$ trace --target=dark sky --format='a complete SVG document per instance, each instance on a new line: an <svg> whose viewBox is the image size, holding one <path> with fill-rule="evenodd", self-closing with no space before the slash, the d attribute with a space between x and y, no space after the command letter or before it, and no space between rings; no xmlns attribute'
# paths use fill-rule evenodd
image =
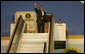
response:
<svg viewBox="0 0 85 54"><path fill-rule="evenodd" d="M53 14L55 18L56 23L58 20L58 18L62 18L64 22L65 21L67 24L68 30L68 34L71 35L84 35L84 4L83 4L78 1L37 1L36 0L37 4L38 8L40 6L38 5L43 5L44 9L47 13L53 13ZM1 36L10 36L10 25L12 21L13 23L14 14L19 11L35 11L34 7L34 3L35 1L3 1L1 3ZM7 35L3 35L3 33L9 33Z"/></svg>

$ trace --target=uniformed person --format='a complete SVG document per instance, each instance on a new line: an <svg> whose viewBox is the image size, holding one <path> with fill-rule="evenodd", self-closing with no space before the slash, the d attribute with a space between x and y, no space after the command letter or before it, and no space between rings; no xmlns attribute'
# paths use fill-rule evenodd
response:
<svg viewBox="0 0 85 54"><path fill-rule="evenodd" d="M40 33L44 33L44 28L45 22L46 12L44 11L42 6L40 5L39 9L37 9L37 5L35 1L34 6L35 6L35 10L38 16L37 15L37 20L38 32Z"/></svg>

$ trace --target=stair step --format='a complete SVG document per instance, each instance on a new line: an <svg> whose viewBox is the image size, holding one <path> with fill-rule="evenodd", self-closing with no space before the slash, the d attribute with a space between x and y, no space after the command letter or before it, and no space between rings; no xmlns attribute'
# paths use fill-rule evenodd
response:
<svg viewBox="0 0 85 54"><path fill-rule="evenodd" d="M44 42L43 41L39 42L41 41L27 41L23 42L25 41L20 41L19 44L44 44Z"/></svg>
<svg viewBox="0 0 85 54"><path fill-rule="evenodd" d="M22 36L48 36L50 34L48 33L22 33Z"/></svg>
<svg viewBox="0 0 85 54"><path fill-rule="evenodd" d="M31 44L19 44L18 47L26 47L24 48L29 47L44 47L44 44L33 44L35 45Z"/></svg>
<svg viewBox="0 0 85 54"><path fill-rule="evenodd" d="M41 39L49 37L47 36L23 36L20 38L25 39Z"/></svg>
<svg viewBox="0 0 85 54"><path fill-rule="evenodd" d="M26 42L27 41L29 42L32 41L30 42L35 41L44 41L44 42L48 40L46 39L20 39L20 42Z"/></svg>
<svg viewBox="0 0 85 54"><path fill-rule="evenodd" d="M44 44L44 42L27 42L29 43L25 42L19 42L19 45L17 46L43 46Z"/></svg>
<svg viewBox="0 0 85 54"><path fill-rule="evenodd" d="M26 48L28 47L24 48L20 47L22 48L18 48L18 50L23 50L24 52L24 50L28 51L33 50L31 51L37 50L41 50L42 52L43 48Z"/></svg>
<svg viewBox="0 0 85 54"><path fill-rule="evenodd" d="M45 46L43 45L19 45L18 48L43 48Z"/></svg>
<svg viewBox="0 0 85 54"><path fill-rule="evenodd" d="M18 51L15 53L43 53L43 51L39 50L37 51Z"/></svg>

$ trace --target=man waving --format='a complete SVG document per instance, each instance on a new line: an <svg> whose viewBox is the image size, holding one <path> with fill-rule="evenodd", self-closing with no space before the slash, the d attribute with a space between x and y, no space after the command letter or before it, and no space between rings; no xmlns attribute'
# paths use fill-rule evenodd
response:
<svg viewBox="0 0 85 54"><path fill-rule="evenodd" d="M40 5L39 9L37 9L37 5L35 1L34 6L35 6L35 10L38 16L37 15L37 20L38 32L40 33L44 33L44 29L45 21L46 13L43 9L43 6Z"/></svg>

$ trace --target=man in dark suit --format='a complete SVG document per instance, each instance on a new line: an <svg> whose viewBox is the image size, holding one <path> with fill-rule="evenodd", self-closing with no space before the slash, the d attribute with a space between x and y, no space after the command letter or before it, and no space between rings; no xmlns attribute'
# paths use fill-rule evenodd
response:
<svg viewBox="0 0 85 54"><path fill-rule="evenodd" d="M36 2L34 3L36 14L37 12L37 20L38 32L40 33L44 33L44 28L45 22L46 12L44 11L42 6L39 7L39 9L37 9L37 5Z"/></svg>

